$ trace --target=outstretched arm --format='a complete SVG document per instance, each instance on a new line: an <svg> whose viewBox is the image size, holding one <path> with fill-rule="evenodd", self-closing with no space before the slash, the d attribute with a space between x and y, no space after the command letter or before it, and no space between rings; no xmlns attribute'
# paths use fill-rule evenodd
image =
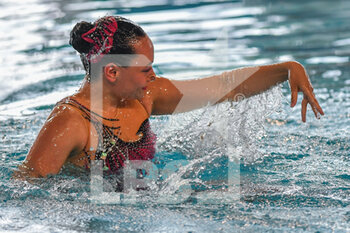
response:
<svg viewBox="0 0 350 233"><path fill-rule="evenodd" d="M294 107L297 101L297 92L303 92L304 96L302 103L302 120L306 121L306 107L309 103L317 117L319 113L324 114L313 93L313 89L307 74L303 66L296 62L285 62L283 63L254 67L249 67L237 69L213 76L201 79L188 80L180 81L170 80L163 78L157 78L151 86L149 94L153 100L152 114L168 114L180 112L184 112L210 105L216 104L227 100L231 101L235 101L237 95L248 97L258 94L284 81L289 80L292 94L291 106Z"/></svg>

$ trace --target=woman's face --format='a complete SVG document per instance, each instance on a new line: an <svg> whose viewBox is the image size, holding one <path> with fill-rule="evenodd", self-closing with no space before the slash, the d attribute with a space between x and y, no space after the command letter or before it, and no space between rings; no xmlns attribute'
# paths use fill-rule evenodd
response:
<svg viewBox="0 0 350 233"><path fill-rule="evenodd" d="M134 46L135 52L135 58L133 59L128 67L122 67L120 70L120 80L117 82L122 85L123 93L127 98L134 99L142 99L144 95L147 90L147 86L149 82L153 80L155 76L152 66L154 59L154 50L152 42L148 36L144 36L146 37L141 38L138 43Z"/></svg>

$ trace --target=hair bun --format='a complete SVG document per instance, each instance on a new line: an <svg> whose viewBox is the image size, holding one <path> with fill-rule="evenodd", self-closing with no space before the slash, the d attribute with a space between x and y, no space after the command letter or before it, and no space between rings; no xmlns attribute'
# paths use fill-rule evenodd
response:
<svg viewBox="0 0 350 233"><path fill-rule="evenodd" d="M94 27L94 25L90 23L85 21L81 21L75 25L70 34L70 39L69 44L72 45L73 48L80 53L88 53L93 46L93 45L82 39L82 35Z"/></svg>

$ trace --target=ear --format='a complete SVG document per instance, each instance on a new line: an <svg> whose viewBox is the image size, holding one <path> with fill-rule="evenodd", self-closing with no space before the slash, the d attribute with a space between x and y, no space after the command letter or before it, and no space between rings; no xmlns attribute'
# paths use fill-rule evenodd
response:
<svg viewBox="0 0 350 233"><path fill-rule="evenodd" d="M120 67L113 63L108 63L103 69L103 73L106 78L109 82L114 83L118 80L120 73Z"/></svg>

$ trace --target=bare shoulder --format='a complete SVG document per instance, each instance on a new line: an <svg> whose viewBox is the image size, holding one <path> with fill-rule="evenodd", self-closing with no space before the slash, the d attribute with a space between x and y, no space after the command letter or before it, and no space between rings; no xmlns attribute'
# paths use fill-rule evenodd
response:
<svg viewBox="0 0 350 233"><path fill-rule="evenodd" d="M49 174L57 174L70 155L80 153L84 148L88 140L88 132L85 120L81 115L78 109L76 109L72 106L64 104L60 104L55 106L50 115L44 124L30 150L20 170L26 174L25 176L38 177L45 177Z"/></svg>
<svg viewBox="0 0 350 233"><path fill-rule="evenodd" d="M68 104L63 103L55 106L51 112L47 120L48 121L58 117L59 118L71 118L69 119L80 121L78 120L83 120L83 116L82 118L81 113L77 108L72 106Z"/></svg>
<svg viewBox="0 0 350 233"><path fill-rule="evenodd" d="M159 91L159 88L170 87L175 86L171 83L173 82L167 78L163 77L161 77L157 76L156 79L149 84L150 89L156 90L158 89Z"/></svg>
<svg viewBox="0 0 350 233"><path fill-rule="evenodd" d="M55 106L44 124L43 129L47 128L53 133L62 133L69 134L70 140L75 141L78 145L79 148L85 146L88 136L88 130L87 126L86 121L79 110L72 106L65 104L61 104Z"/></svg>
<svg viewBox="0 0 350 233"><path fill-rule="evenodd" d="M154 115L171 114L174 110L178 103L182 97L181 93L178 89L173 83L173 81L163 77L157 77L154 81L149 84L149 90L150 90L149 94L151 97L153 105L152 110L152 114Z"/></svg>

